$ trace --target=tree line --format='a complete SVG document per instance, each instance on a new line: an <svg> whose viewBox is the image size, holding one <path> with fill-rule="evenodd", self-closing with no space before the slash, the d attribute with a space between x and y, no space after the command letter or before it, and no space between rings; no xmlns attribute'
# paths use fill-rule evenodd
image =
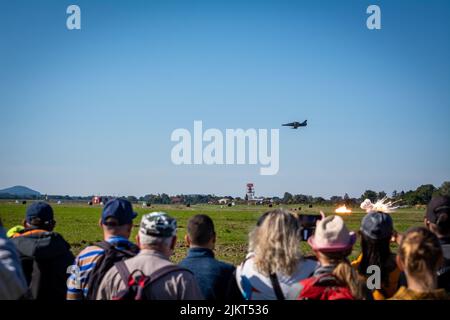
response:
<svg viewBox="0 0 450 320"><path fill-rule="evenodd" d="M410 206L427 204L433 196L438 194L446 196L450 196L450 181L446 181L439 188L431 184L426 184L419 186L416 190L400 191L395 190L389 195L383 191L366 190L359 198L351 198L347 193L342 196L332 196L328 199L321 197L316 197L309 195L284 193L283 197L268 197L264 198L264 203L285 204L341 205L354 206L360 203L365 199L369 199L373 202L386 196L393 201L399 201L399 205L403 205ZM165 193L159 194L149 194L140 197L132 196L123 196L132 203L161 204L185 204L183 205L217 203L221 199L225 198L237 204L247 203L245 197L219 196L211 194L203 195L205 194L179 195L171 196ZM47 195L23 197L6 194L0 194L0 199L14 199L68 201L91 201L92 196ZM111 196L105 196L108 198L114 198Z"/></svg>

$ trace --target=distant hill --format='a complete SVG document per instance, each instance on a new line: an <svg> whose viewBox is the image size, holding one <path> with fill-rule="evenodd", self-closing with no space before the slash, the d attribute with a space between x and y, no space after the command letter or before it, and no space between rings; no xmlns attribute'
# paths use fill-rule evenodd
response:
<svg viewBox="0 0 450 320"><path fill-rule="evenodd" d="M41 196L40 192L36 191L24 186L16 186L8 188L1 190L0 191L0 195L10 195L18 197L26 197Z"/></svg>

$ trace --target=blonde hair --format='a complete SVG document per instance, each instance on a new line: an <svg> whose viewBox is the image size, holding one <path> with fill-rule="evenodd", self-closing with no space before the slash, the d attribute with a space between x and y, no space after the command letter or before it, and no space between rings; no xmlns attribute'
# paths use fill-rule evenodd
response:
<svg viewBox="0 0 450 320"><path fill-rule="evenodd" d="M402 240L398 252L398 256L404 265L406 273L416 279L421 281L426 285L431 285L442 260L443 254L438 238L430 231L422 227L416 227L408 230Z"/></svg>
<svg viewBox="0 0 450 320"><path fill-rule="evenodd" d="M271 273L279 272L288 276L292 275L295 271L299 262L302 257L300 249L300 231L298 217L292 213L284 210L275 210L266 213L264 219L259 226L252 231L249 236L249 249L255 254L254 259L254 263L257 271L268 277Z"/></svg>
<svg viewBox="0 0 450 320"><path fill-rule="evenodd" d="M337 279L338 283L345 286L349 288L352 294L355 299L363 299L366 297L366 293L363 280L361 276L357 273L356 269L352 267L347 257L351 254L352 249L349 249L345 251L331 252L320 252L321 255L331 264L336 266L332 272L333 276Z"/></svg>

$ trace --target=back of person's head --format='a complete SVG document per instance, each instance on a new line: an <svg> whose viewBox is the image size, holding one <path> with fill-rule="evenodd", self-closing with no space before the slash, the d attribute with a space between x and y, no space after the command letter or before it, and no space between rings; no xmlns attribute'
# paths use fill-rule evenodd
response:
<svg viewBox="0 0 450 320"><path fill-rule="evenodd" d="M132 221L137 215L133 210L132 206L130 202L124 199L112 199L106 203L103 209L101 219L101 224L104 231L106 234L114 236L122 236L127 238L130 236L132 227Z"/></svg>
<svg viewBox="0 0 450 320"><path fill-rule="evenodd" d="M120 224L120 223L117 218L111 217L107 217L109 218L104 219L101 224L103 229L105 233L111 236L122 236L128 239L131 234L132 225L130 224Z"/></svg>
<svg viewBox="0 0 450 320"><path fill-rule="evenodd" d="M338 283L349 288L352 294L355 299L364 299L366 295L364 284L361 277L357 274L356 270L352 267L348 258L352 251L352 249L348 249L348 250L332 252L320 252L319 254L326 258L330 264L336 266L332 273L338 281Z"/></svg>
<svg viewBox="0 0 450 320"><path fill-rule="evenodd" d="M426 216L427 222L432 225L428 227L432 232L436 233L439 237L450 236L450 197L440 196L436 196L431 199L427 207Z"/></svg>
<svg viewBox="0 0 450 320"><path fill-rule="evenodd" d="M394 232L393 220L390 214L388 213L377 211L373 211L366 214L363 218L361 222L360 229L360 233L365 236L365 238L374 241L372 242L390 240Z"/></svg>
<svg viewBox="0 0 450 320"><path fill-rule="evenodd" d="M204 246L210 243L215 237L215 231L214 224L212 220L209 216L203 214L199 214L192 217L188 220L187 229L187 233L189 238L192 245L199 246Z"/></svg>
<svg viewBox="0 0 450 320"><path fill-rule="evenodd" d="M38 201L33 203L27 208L25 222L25 226L29 228L36 228L51 231L53 230L55 225L54 214L52 207L48 204L42 201Z"/></svg>
<svg viewBox="0 0 450 320"><path fill-rule="evenodd" d="M374 265L380 267L381 273L381 279L385 284L389 279L389 274L396 268L395 261L395 256L392 254L390 246L390 238L376 240L369 238L365 235L361 233L361 250L362 258L360 263L358 266L358 272L362 275L366 275L368 267Z"/></svg>
<svg viewBox="0 0 450 320"><path fill-rule="evenodd" d="M408 230L403 237L398 250L398 257L405 272L407 276L415 277L414 279L425 281L430 281L435 275L442 262L443 255L439 240L436 235L429 230L423 227L415 227Z"/></svg>
<svg viewBox="0 0 450 320"><path fill-rule="evenodd" d="M138 234L139 244L142 249L153 249L163 251L173 250L175 245L177 226L176 220L164 212L154 212L145 215L142 217Z"/></svg>
<svg viewBox="0 0 450 320"><path fill-rule="evenodd" d="M381 277L383 282L389 281L389 274L395 267L395 261L392 257L390 246L390 242L394 232L394 227L393 220L390 213L396 210L385 198L378 201L374 204L367 200L360 207L367 209L367 213L362 219L360 227L362 260L357 269L361 275L365 275L369 266L376 265L380 267L381 271Z"/></svg>
<svg viewBox="0 0 450 320"><path fill-rule="evenodd" d="M250 235L250 244L255 255L254 261L256 269L262 274L267 276L275 272L280 272L288 276L294 273L301 258L300 244L301 238L298 217L291 213L283 210L275 210L267 212L258 222L258 225Z"/></svg>
<svg viewBox="0 0 450 320"><path fill-rule="evenodd" d="M348 230L341 216L331 215L318 221L316 227L315 234L308 239L308 242L316 254L321 263L325 262L329 265L334 265L335 267L332 273L341 284L348 287L355 298L360 299L364 297L363 290L359 277L347 258L351 254L353 246L356 240L356 234Z"/></svg>

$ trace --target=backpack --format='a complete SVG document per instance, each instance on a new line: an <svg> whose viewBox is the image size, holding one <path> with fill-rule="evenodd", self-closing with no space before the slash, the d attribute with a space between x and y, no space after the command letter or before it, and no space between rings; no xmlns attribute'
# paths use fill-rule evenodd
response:
<svg viewBox="0 0 450 320"><path fill-rule="evenodd" d="M106 274L114 264L118 262L123 261L130 258L135 256L138 252L138 248L130 243L129 249L120 249L106 241L102 241L93 245L100 247L104 250L104 254L100 256L92 270L89 275L87 285L88 291L86 295L86 300L96 300L97 292L100 286L101 281Z"/></svg>
<svg viewBox="0 0 450 320"><path fill-rule="evenodd" d="M338 285L337 280L333 275L329 274L324 274L319 276L306 279L301 281L300 283L303 287L298 299L301 300L355 300L349 288L342 286Z"/></svg>
<svg viewBox="0 0 450 320"><path fill-rule="evenodd" d="M115 264L121 278L121 280L126 286L126 288L118 292L117 295L112 297L112 300L151 300L150 296L146 292L147 287L162 277L170 273L177 271L185 271L193 273L187 269L182 268L176 265L168 265L161 268L152 273L150 276L145 275L142 271L137 269L132 272L131 273L123 260Z"/></svg>
<svg viewBox="0 0 450 320"><path fill-rule="evenodd" d="M34 299L45 300L65 300L65 297L67 289L66 285L67 275L66 271L73 261L74 257L70 251L70 245L58 234L53 232L36 229L34 230L25 230L11 239L17 249L26 281L29 287L28 296Z"/></svg>

